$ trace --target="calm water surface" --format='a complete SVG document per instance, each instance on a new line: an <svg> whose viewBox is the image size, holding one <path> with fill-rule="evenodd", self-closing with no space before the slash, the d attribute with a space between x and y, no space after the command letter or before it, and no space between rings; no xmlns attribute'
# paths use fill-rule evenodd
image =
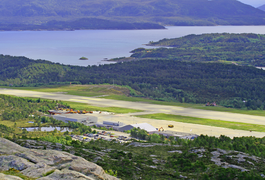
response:
<svg viewBox="0 0 265 180"><path fill-rule="evenodd" d="M199 26L191 27L169 27L165 30L90 30L68 31L16 31L0 32L0 54L16 56L25 56L32 59L43 59L64 64L79 65L84 66L91 65L95 65L107 63L106 61L101 61L105 58L109 58L108 59L117 57L130 56L130 51L136 48L142 47L150 41L157 41L164 38L174 38L184 36L190 34L217 33L221 33L225 32L230 33L254 33L265 34L265 26L216 26L204 27L206 26L198 27ZM78 59L83 56L87 57L90 60L82 61Z"/></svg>
<svg viewBox="0 0 265 180"><path fill-rule="evenodd" d="M49 126L51 127L32 127L22 128L25 129L28 131L54 131L56 129L59 131L63 132L70 131L68 132L72 131L72 130L66 127L55 127Z"/></svg>

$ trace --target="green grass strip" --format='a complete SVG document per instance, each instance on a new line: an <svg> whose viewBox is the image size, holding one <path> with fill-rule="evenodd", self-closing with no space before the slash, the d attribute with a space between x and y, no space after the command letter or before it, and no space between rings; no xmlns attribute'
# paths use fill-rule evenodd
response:
<svg viewBox="0 0 265 180"><path fill-rule="evenodd" d="M116 107L98 107L89 105L85 103L81 103L66 101L62 101L65 102L73 109L78 110L96 111L104 111L116 113L120 114L127 113L143 112L142 110L132 109Z"/></svg>
<svg viewBox="0 0 265 180"><path fill-rule="evenodd" d="M165 120L179 122L204 125L219 127L227 128L231 129L242 130L250 131L265 132L265 125L251 124L247 123L235 122L225 121L200 118L185 116L176 115L168 114L159 113L155 114L139 115L137 117L153 119L160 120Z"/></svg>
<svg viewBox="0 0 265 180"><path fill-rule="evenodd" d="M45 88L46 87L13 87L10 89L14 89L29 90L43 92L48 92L52 93L57 92L65 92L70 95L84 96L89 97L104 95L109 95L104 97L99 97L102 98L107 99L120 100L134 102L141 102L153 104L164 105L174 106L178 106L186 108L200 109L207 110L225 112L244 114L260 116L265 116L265 111L263 110L254 110L238 109L228 108L220 106L214 107L210 106L206 106L203 104L196 104L186 103L174 102L158 101L144 98L136 97L129 97L125 95L120 94L103 93L98 92L101 87L101 85L95 85L99 87L98 88L94 88L90 90L84 88L88 88L85 86L49 86ZM0 87L5 88L9 88L11 87L1 86Z"/></svg>
<svg viewBox="0 0 265 180"><path fill-rule="evenodd" d="M265 116L265 111L263 110L254 110L238 109L228 108L220 106L205 106L205 104L195 104L187 103L173 102L159 101L142 98L134 97L129 97L122 95L108 95L110 96L102 97L100 98L108 99L119 100L135 102L143 102L153 104L164 105L173 106L177 106L187 108L199 109L215 111L224 112L236 113L243 114L261 116Z"/></svg>

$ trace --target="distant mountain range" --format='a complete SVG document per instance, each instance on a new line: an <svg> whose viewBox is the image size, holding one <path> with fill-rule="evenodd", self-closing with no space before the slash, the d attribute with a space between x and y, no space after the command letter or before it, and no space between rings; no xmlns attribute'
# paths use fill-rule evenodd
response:
<svg viewBox="0 0 265 180"><path fill-rule="evenodd" d="M80 0L76 1L70 0L51 0L47 1L39 0L2 0L0 7L0 29L7 30L27 29L37 30L40 29L75 29L78 27L81 29L147 29L162 28L167 25L265 25L265 12L261 10L242 3L236 0L136 0L132 1L128 0ZM89 21L93 21L89 26L85 26ZM104 19L107 23L102 22Z"/></svg>
<svg viewBox="0 0 265 180"><path fill-rule="evenodd" d="M257 8L264 11L265 11L265 4L259 7Z"/></svg>

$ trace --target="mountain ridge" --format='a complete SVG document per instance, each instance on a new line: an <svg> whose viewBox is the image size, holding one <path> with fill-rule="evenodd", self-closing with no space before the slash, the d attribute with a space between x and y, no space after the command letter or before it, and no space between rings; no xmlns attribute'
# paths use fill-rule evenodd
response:
<svg viewBox="0 0 265 180"><path fill-rule="evenodd" d="M265 11L265 4L259 7L257 8L264 11Z"/></svg>
<svg viewBox="0 0 265 180"><path fill-rule="evenodd" d="M265 13L261 10L234 0L175 0L177 1L169 0L164 1L158 0L146 0L142 1L138 0L132 2L128 0L100 0L96 1L88 0L80 0L75 2L68 0L52 0L48 2L44 2L39 0L29 0L25 1L15 0L11 1L3 0L0 7L0 28L13 24L34 25L38 26L48 24L53 21L65 22L74 21L85 18L96 18L101 20L105 20L132 23L152 23L163 26L170 25L182 25L186 26L199 25L265 25ZM62 26L64 27L73 28L70 24ZM51 25L50 27L44 27L47 29L56 27ZM108 29L108 27L103 28Z"/></svg>

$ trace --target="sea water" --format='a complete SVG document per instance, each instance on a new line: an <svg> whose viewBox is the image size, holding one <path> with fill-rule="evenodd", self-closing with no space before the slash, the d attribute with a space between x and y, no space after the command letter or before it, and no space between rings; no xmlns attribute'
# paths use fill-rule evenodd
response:
<svg viewBox="0 0 265 180"><path fill-rule="evenodd" d="M216 33L250 33L265 34L265 26L174 26L170 27L165 27L168 29L154 30L88 30L66 31L4 31L0 32L0 54L16 56L24 56L33 59L41 59L63 64L86 66L89 65L97 65L111 62L101 60L127 56L125 57L131 56L130 51L140 47L147 47L144 45L152 41L157 41L164 38L176 38L191 34ZM87 57L89 60L79 60L80 57Z"/></svg>

